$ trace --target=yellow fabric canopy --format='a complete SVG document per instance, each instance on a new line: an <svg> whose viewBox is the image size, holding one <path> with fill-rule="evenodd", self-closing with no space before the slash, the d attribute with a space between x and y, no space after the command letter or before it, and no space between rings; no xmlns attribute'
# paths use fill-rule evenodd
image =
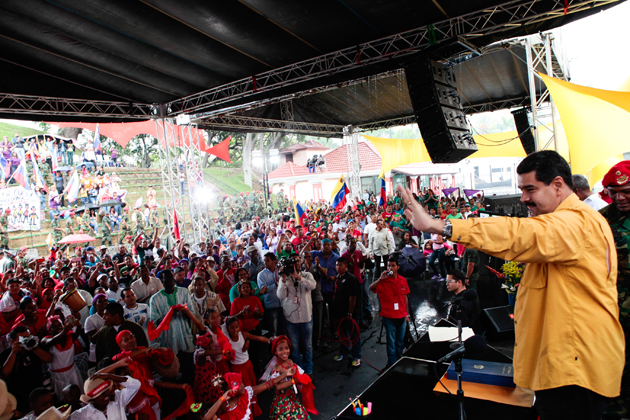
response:
<svg viewBox="0 0 630 420"><path fill-rule="evenodd" d="M598 165L603 164L609 158L620 155L630 150L630 143L627 139L626 131L630 124L630 93L604 90L581 86L567 82L541 74L542 78L551 94L562 119L570 154L570 161L573 173L587 175L590 171L592 179L588 182L596 182L602 178L596 179L604 168L594 170Z"/></svg>
<svg viewBox="0 0 630 420"><path fill-rule="evenodd" d="M378 151L382 160L381 172L386 172L399 166L411 163L424 162L430 162L431 160L426 148L422 139L398 139L382 138L364 135L363 137L372 143ZM476 134L474 138L477 143L479 150L470 156L470 158L505 157L525 157L526 155L516 131L488 134L481 136Z"/></svg>

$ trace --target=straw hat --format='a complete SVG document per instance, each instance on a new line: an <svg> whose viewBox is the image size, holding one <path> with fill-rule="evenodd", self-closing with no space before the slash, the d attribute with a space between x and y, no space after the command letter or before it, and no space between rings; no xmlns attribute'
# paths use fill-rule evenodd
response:
<svg viewBox="0 0 630 420"><path fill-rule="evenodd" d="M84 382L84 390L85 394L80 397L81 402L88 404L94 399L96 398L113 387L113 381L109 380L104 380L100 378L91 378Z"/></svg>
<svg viewBox="0 0 630 420"><path fill-rule="evenodd" d="M69 407L63 412L58 409L54 407L51 407L45 411L38 416L35 420L65 420L70 414L73 408Z"/></svg>

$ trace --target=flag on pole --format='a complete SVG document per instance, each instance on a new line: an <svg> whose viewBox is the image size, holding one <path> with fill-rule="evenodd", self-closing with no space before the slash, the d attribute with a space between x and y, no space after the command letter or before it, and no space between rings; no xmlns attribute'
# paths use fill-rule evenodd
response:
<svg viewBox="0 0 630 420"><path fill-rule="evenodd" d="M134 205L134 209L137 209L141 207L142 205L142 200L143 200L141 196L138 200L137 199Z"/></svg>
<svg viewBox="0 0 630 420"><path fill-rule="evenodd" d="M482 192L482 190L467 189L463 189L464 193L467 197L469 197Z"/></svg>
<svg viewBox="0 0 630 420"><path fill-rule="evenodd" d="M180 240L181 239L180 235L178 219L176 210L174 208L173 213L173 233L176 240Z"/></svg>
<svg viewBox="0 0 630 420"><path fill-rule="evenodd" d="M305 212L299 204L295 198L293 200L293 205L295 213L296 220L296 224L301 226L305 226L304 220L306 219L306 215Z"/></svg>
<svg viewBox="0 0 630 420"><path fill-rule="evenodd" d="M386 206L387 201L386 194L386 185L384 177L384 172L382 172L379 177L379 200L378 205L383 207Z"/></svg>
<svg viewBox="0 0 630 420"><path fill-rule="evenodd" d="M99 125L97 122L96 129L94 136L94 141L93 143L95 152L97 150L101 150L100 133Z"/></svg>
<svg viewBox="0 0 630 420"><path fill-rule="evenodd" d="M30 183L28 182L28 178L25 163L25 161L22 161L18 167L13 175L13 178L23 187L28 190L30 190Z"/></svg>
<svg viewBox="0 0 630 420"><path fill-rule="evenodd" d="M10 163L3 157L5 156L0 156L0 172L4 173L4 177L5 179L9 177L10 175Z"/></svg>
<svg viewBox="0 0 630 420"><path fill-rule="evenodd" d="M68 184L64 190L64 194L65 192L69 202L73 202L78 198L79 190L80 185L78 176L76 170L75 170Z"/></svg>
<svg viewBox="0 0 630 420"><path fill-rule="evenodd" d="M456 187L453 188L443 188L442 191L443 194L448 197L448 196L452 194L459 189Z"/></svg>
<svg viewBox="0 0 630 420"><path fill-rule="evenodd" d="M334 188L332 192L331 199L331 206L336 210L342 209L345 205L347 200L347 196L350 191L345 182L343 174Z"/></svg>
<svg viewBox="0 0 630 420"><path fill-rule="evenodd" d="M45 182L42 176L41 172L35 159L34 154L31 154L31 159L33 167L33 172L35 180L35 184L38 188L42 189L47 192L48 192L48 190Z"/></svg>
<svg viewBox="0 0 630 420"><path fill-rule="evenodd" d="M51 250L53 246L54 242L53 241L52 233L53 232L49 233L46 240L46 244L48 245L49 250Z"/></svg>

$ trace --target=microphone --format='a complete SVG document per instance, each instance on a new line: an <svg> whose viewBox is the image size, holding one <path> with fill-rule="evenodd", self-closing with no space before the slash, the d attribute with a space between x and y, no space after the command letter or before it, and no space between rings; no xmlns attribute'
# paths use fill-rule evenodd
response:
<svg viewBox="0 0 630 420"><path fill-rule="evenodd" d="M486 347L486 343L485 339L481 336L475 335L464 341L463 345L438 360L436 363L449 362L457 358L462 357L466 354L467 355L479 353L483 351Z"/></svg>

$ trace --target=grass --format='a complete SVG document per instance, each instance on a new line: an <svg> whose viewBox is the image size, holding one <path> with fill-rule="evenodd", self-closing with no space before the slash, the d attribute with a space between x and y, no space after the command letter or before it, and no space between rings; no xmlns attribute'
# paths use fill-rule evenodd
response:
<svg viewBox="0 0 630 420"><path fill-rule="evenodd" d="M251 191L254 190L244 183L243 171L239 169L229 168L221 168L211 167L209 168L205 168L204 172L218 179L239 192L244 192ZM220 184L215 186L223 191ZM225 194L231 195L229 191L224 191ZM208 181L212 184L212 179Z"/></svg>
<svg viewBox="0 0 630 420"><path fill-rule="evenodd" d="M37 134L47 134L40 130L32 128L20 126L4 122L0 122L0 141L2 141L3 137L8 136L10 140L16 132L22 137L30 136Z"/></svg>

